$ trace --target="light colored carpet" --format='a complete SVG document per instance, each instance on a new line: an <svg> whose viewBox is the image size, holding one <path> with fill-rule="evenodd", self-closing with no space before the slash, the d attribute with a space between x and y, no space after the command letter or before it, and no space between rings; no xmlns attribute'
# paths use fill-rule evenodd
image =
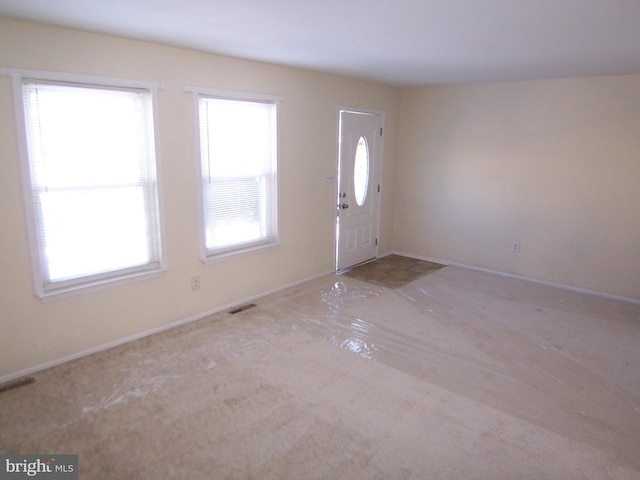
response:
<svg viewBox="0 0 640 480"><path fill-rule="evenodd" d="M394 290L344 276L330 275L256 301L258 306L232 316L224 312L195 323L36 374L36 383L0 394L0 450L4 453L78 453L81 479L564 479L640 479L640 306L597 298L455 267L447 267Z"/></svg>

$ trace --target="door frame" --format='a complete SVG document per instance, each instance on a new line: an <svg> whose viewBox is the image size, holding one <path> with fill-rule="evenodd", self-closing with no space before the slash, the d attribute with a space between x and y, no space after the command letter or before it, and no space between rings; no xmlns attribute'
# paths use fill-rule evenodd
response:
<svg viewBox="0 0 640 480"><path fill-rule="evenodd" d="M374 208L374 214L376 217L376 240L375 255L374 259L379 258L380 240L380 228L381 210L383 187L383 172L384 144L386 125L386 114L384 110L363 108L338 105L336 111L337 125L335 178L336 178L334 193L334 208L336 209L333 240L334 244L334 270L337 272L349 270L352 266L341 270L338 268L339 230L339 211L340 197L339 199L341 177L340 166L341 132L341 125L340 116L343 111L369 115L376 115L380 117L380 121L383 134L380 137L380 146L375 159L372 159L373 168L375 169L379 187L380 186L379 197Z"/></svg>

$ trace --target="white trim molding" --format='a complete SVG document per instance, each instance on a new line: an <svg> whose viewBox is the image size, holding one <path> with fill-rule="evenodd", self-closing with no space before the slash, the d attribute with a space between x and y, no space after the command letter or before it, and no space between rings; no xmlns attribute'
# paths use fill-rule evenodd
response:
<svg viewBox="0 0 640 480"><path fill-rule="evenodd" d="M536 279L516 274L509 273L471 265L439 259L417 255L410 253L395 250L391 253L395 254L426 261L442 264L448 266L454 266L492 274L504 277L516 279L556 288L577 293L589 295L606 299L618 301L640 305L640 300L627 297L619 296L582 288L543 280Z"/></svg>

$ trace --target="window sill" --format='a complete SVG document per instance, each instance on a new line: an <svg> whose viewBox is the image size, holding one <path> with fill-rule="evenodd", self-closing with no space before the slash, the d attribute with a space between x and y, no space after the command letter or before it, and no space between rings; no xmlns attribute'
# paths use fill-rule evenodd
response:
<svg viewBox="0 0 640 480"><path fill-rule="evenodd" d="M128 275L109 279L97 280L93 282L75 285L54 290L36 293L36 295L42 303L46 303L92 293L110 288L127 285L154 278L161 276L166 271L165 267L143 272L132 273Z"/></svg>
<svg viewBox="0 0 640 480"><path fill-rule="evenodd" d="M202 262L206 265L212 264L229 258L262 251L274 249L279 246L279 241L275 240L267 243L253 244L207 254L201 258Z"/></svg>

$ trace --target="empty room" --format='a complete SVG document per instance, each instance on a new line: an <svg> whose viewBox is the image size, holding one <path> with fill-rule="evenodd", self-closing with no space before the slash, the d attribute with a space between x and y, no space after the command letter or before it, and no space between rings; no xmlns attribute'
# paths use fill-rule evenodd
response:
<svg viewBox="0 0 640 480"><path fill-rule="evenodd" d="M286 0L78 1L0 0L0 478L165 479L640 479L640 3L634 0L328 1L316 4Z"/></svg>

